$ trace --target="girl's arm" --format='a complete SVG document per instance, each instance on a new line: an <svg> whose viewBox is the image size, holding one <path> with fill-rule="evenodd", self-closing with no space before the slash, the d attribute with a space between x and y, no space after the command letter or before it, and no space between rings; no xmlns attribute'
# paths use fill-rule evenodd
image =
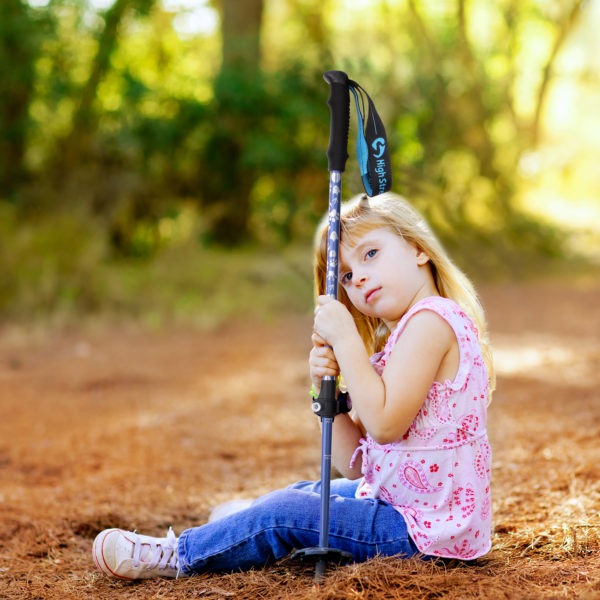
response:
<svg viewBox="0 0 600 600"><path fill-rule="evenodd" d="M384 444L400 439L407 431L420 409L434 380L442 374L447 374L450 361L457 364L457 342L453 331L446 321L431 311L419 311L408 322L393 349L382 375L378 375L374 370L349 312L341 303L331 300L325 300L315 318L315 326L321 337L331 345L353 402L353 407L365 428L376 442Z"/></svg>
<svg viewBox="0 0 600 600"><path fill-rule="evenodd" d="M332 463L342 476L348 479L356 479L362 477L361 468L361 454L358 455L353 468L350 468L349 464L358 446L360 440L363 436L359 426L350 415L347 413L336 416L333 424L332 439Z"/></svg>

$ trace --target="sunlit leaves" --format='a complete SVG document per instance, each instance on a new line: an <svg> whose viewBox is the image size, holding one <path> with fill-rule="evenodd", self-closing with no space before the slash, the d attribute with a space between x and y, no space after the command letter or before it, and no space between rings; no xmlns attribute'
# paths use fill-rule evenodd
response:
<svg viewBox="0 0 600 600"><path fill-rule="evenodd" d="M585 78L591 91L599 80L589 48L598 47L590 8L576 30L568 20L573 1L395 0L380 1L306 0L265 1L260 31L261 63L247 79L222 71L219 3L136 0L121 0L122 11L107 67L94 91L85 121L89 137L80 142L86 147L60 168L74 191L58 196L67 205L94 197L92 204L114 229L137 231L166 229L165 213L192 199L203 219L246 196L250 206L247 216L251 235L263 241L307 235L326 205L325 151L328 131L327 90L320 74L330 68L344 69L370 92L384 120L392 146L396 187L433 215L442 230L449 219L465 231L485 232L523 207L522 191L530 191L555 164L574 191L573 174L591 173L593 163L568 135L576 123L592 148L598 142L593 118L597 95L582 96L579 78ZM28 104L27 167L42 181L76 123L74 119L97 58L99 42L114 2L93 0L53 0L49 3L31 2L33 14L46 19L35 64L35 93ZM351 157L344 188L348 195L362 190ZM567 186L548 180L545 185L566 190Z"/></svg>

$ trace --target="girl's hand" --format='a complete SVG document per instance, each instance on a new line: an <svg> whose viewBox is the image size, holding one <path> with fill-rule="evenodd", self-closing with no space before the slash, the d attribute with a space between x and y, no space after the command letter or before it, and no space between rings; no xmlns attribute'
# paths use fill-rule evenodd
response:
<svg viewBox="0 0 600 600"><path fill-rule="evenodd" d="M353 319L347 308L340 302L326 295L318 296L315 312L314 325L314 331L322 340L325 344L335 348L348 334L352 334L356 332L356 327Z"/></svg>
<svg viewBox="0 0 600 600"><path fill-rule="evenodd" d="M328 376L337 377L340 372L339 367L332 349L327 344L325 340L314 332L311 338L313 345L309 357L309 366L311 379L316 391L319 391L323 377Z"/></svg>

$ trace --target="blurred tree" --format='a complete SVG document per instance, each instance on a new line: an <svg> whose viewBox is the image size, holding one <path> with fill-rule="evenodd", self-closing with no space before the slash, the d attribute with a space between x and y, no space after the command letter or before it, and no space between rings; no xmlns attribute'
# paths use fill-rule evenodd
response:
<svg viewBox="0 0 600 600"><path fill-rule="evenodd" d="M586 0L574 0L570 6L566 6L556 19L555 24L556 29L552 43L544 66L543 64L541 82L538 89L534 112L529 125L529 145L533 148L537 147L540 140L540 135L543 115L549 92L550 86L554 73L556 61L568 38L577 23ZM507 24L512 16L511 12L507 12Z"/></svg>
<svg viewBox="0 0 600 600"><path fill-rule="evenodd" d="M221 17L222 59L221 68L214 85L214 115L213 128L203 152L203 166L207 173L203 188L203 204L210 223L210 235L215 242L227 245L237 245L249 237L250 199L252 187L257 177L257 171L243 161L244 150L251 136L259 132L264 109L264 96L263 81L260 63L260 35L263 10L263 0L222 0L219 4Z"/></svg>
<svg viewBox="0 0 600 600"><path fill-rule="evenodd" d="M312 233L314 222L326 208L327 179L324 173L328 126L326 105L327 87L322 78L324 64L331 63L330 33L323 18L323 10L329 1L291 0L287 5L271 3L268 8L282 10L279 21L271 22L271 37L264 39L264 3L256 0L221 2L222 64L214 84L214 100L211 106L211 127L201 160L202 181L199 187L202 193L204 214L209 220L209 239L225 245L237 245L251 238L282 243L291 241L295 235ZM288 34L291 25L297 38L291 43ZM299 43L303 50L303 59L298 61L297 50ZM260 50L264 46L271 50L263 56Z"/></svg>
<svg viewBox="0 0 600 600"><path fill-rule="evenodd" d="M54 48L52 76L48 80L49 90L53 90L62 79L56 102L59 107L68 101L71 108L66 124L56 135L46 165L47 178L52 182L52 191L46 190L46 203L51 202L54 209L73 210L92 216L103 229L113 249L122 255L150 255L159 247L158 223L162 206L159 200L162 185L152 188L153 181L144 177L144 158L147 150L155 141L141 125L145 119L139 108L151 91L135 76L131 65L117 66L124 37L151 13L157 0L115 0L109 8L96 14L97 19L91 19L85 2L74 2L65 13L75 26L68 30L70 44L87 48L86 39L93 50L69 63L62 48ZM115 84L121 95L118 114L106 106L106 99Z"/></svg>
<svg viewBox="0 0 600 600"><path fill-rule="evenodd" d="M577 48L585 66L560 73L574 57L562 51L584 21L591 0L383 0L368 3L337 0L213 0L195 3L208 10L218 7L221 29L180 30L177 25L197 9L169 9L159 0L114 0L102 11L91 0L0 0L0 271L0 295L10 296L14 306L33 306L59 295L70 272L75 282L66 295L76 299L99 263L108 257L148 257L173 240L196 236L230 246L250 240L278 244L309 237L327 205L326 149L328 131L327 88L321 74L330 68L343 69L368 89L385 121L393 151L395 189L411 198L425 212L444 241L465 266L517 266L536 253L544 258L563 252L563 238L521 210L520 197L527 165L545 156L535 151L544 142L548 100L575 90L577 74L597 77L587 38ZM344 196L362 191L355 160L348 161ZM583 116L587 135L592 140L595 124ZM555 194L554 182L567 182L553 172L548 187ZM597 91L587 90L586 102L596 101ZM29 253L28 269L18 253ZM29 302L22 300L29 286Z"/></svg>
<svg viewBox="0 0 600 600"><path fill-rule="evenodd" d="M480 244L494 245L492 233L504 229L520 240L538 235L517 211L518 168L523 157L539 141L545 103L552 83L555 63L585 4L584 0L559 1L521 0L431 2L412 0L378 2L375 6L331 0L211 0L220 12L220 32L204 32L187 37L176 31L174 15L157 0L115 0L106 11L95 11L87 0L52 0L47 9L33 8L21 0L4 0L0 5L0 64L4 69L0 87L0 176L4 193L18 194L27 163L36 178L35 210L79 209L91 211L116 250L123 254L151 253L160 243L160 219L175 219L183 203L196 202L207 239L233 246L254 236L282 243L310 230L326 203L325 151L328 128L327 88L320 75L329 68L341 68L366 86L378 104L394 146L395 187L417 201L444 233L460 230ZM37 16L46 9L57 25L40 50ZM529 111L523 109L523 89L538 91ZM356 176L345 185L350 194L362 189Z"/></svg>
<svg viewBox="0 0 600 600"><path fill-rule="evenodd" d="M404 45L394 79L386 86L393 132L397 140L394 162L400 165L396 185L419 204L436 226L447 243L469 255L489 260L491 254L527 247L551 256L562 251L555 229L544 227L520 211L517 204L520 160L539 143L543 111L554 73L555 61L579 17L584 1L575 0L546 8L533 1L508 0L484 6L463 0L457 0L436 12L429 3L408 0L405 10L394 13L394 26L402 22L411 42ZM528 37L537 27L544 33L536 37L535 58L524 55L534 44ZM472 248L488 248L490 252L473 252ZM522 92L526 80L526 103Z"/></svg>
<svg viewBox="0 0 600 600"><path fill-rule="evenodd" d="M99 86L111 70L111 58L118 46L120 25L128 11L136 11L140 14L148 14L156 0L115 0L111 7L107 9L104 15L104 26L100 31L97 41L97 50L87 78L77 94L77 103L74 111L70 129L67 134L59 143L55 167L57 173L61 179L65 168L85 161L90 154L93 144L93 137L97 132L98 112L94 106L98 93Z"/></svg>
<svg viewBox="0 0 600 600"><path fill-rule="evenodd" d="M0 4L0 80L0 193L4 199L11 199L24 180L27 171L25 163L26 142L29 124L29 110L34 90L35 80L34 64L38 54L39 34L39 24L35 21L27 4L21 0L3 0Z"/></svg>

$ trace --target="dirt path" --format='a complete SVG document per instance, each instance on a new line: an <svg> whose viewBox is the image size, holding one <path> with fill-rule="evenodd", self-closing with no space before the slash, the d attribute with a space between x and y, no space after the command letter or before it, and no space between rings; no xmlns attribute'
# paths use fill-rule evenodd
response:
<svg viewBox="0 0 600 600"><path fill-rule="evenodd" d="M109 581L94 571L89 553L94 535L104 527L121 526L159 535L171 524L176 531L204 522L211 506L228 498L254 496L297 479L318 477L320 448L317 422L310 413L306 389L310 318L295 318L264 328L252 325L204 334L187 331L151 333L130 329L39 336L6 328L0 335L0 598L38 599L179 598L517 598L600 597L600 283L573 286L561 283L513 284L490 287L482 291L493 333L499 372L498 390L490 411L490 431L494 452L494 487L496 532L493 552L470 567L425 565L416 561L379 560L338 570L317 590L307 569L285 564L255 573L130 584Z"/></svg>

